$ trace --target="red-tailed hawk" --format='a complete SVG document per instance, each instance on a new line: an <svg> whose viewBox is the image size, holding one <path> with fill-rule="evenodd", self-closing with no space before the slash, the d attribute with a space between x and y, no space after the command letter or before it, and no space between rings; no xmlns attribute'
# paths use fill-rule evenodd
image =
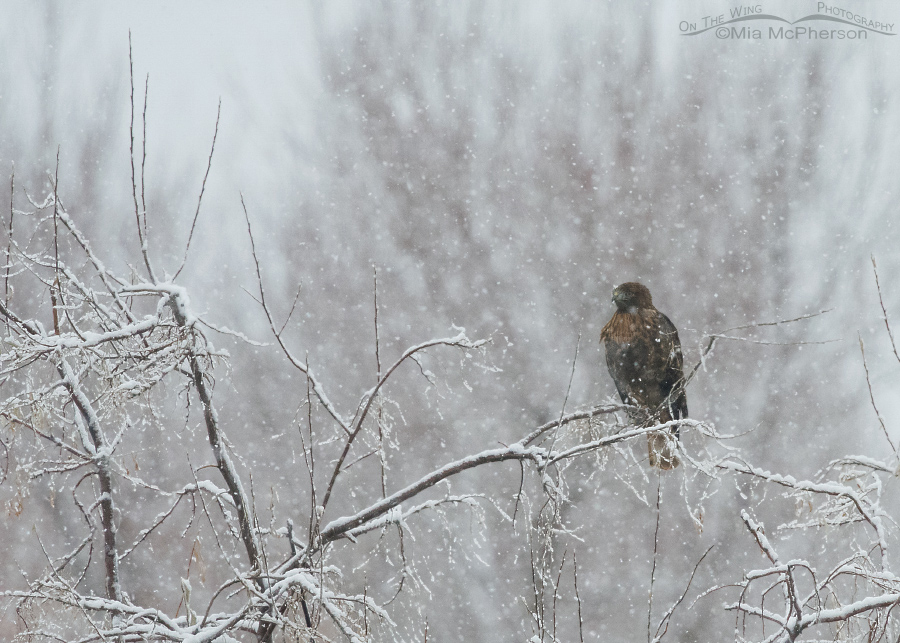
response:
<svg viewBox="0 0 900 643"><path fill-rule="evenodd" d="M677 330L669 318L654 307L649 290L641 283L627 282L614 289L612 299L617 308L610 320L601 331L601 341L605 346L608 369L623 402L638 408L629 413L631 420L639 426L649 426L687 417L688 413L684 387L683 356ZM679 463L674 442L679 436L677 428L669 433L655 433L648 436L649 459L651 466L666 470L676 467Z"/></svg>

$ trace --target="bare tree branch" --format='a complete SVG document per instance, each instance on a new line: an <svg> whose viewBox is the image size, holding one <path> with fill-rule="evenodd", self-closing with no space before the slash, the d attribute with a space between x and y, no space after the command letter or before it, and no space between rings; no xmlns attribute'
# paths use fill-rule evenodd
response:
<svg viewBox="0 0 900 643"><path fill-rule="evenodd" d="M179 276L186 264L188 254L198 218L207 181L209 175L217 137L221 112L221 97L218 104L214 133L208 158L208 164L202 182L196 210L191 225L182 261L171 280L174 282Z"/></svg>

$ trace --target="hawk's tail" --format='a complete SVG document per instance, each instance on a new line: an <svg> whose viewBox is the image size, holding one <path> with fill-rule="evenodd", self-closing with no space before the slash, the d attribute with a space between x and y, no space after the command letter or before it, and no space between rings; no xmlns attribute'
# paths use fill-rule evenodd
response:
<svg viewBox="0 0 900 643"><path fill-rule="evenodd" d="M649 461L651 466L663 470L670 470L679 466L680 462L677 453L676 437L672 432L666 431L661 431L652 433L648 436L648 441Z"/></svg>
<svg viewBox="0 0 900 643"><path fill-rule="evenodd" d="M648 443L649 461L651 466L663 470L672 470L681 464L677 454L677 443L680 437L677 424L674 430L662 430L648 435ZM686 401L683 392L673 408L664 408L658 420L661 424L673 420L673 413L676 419L681 419L687 415Z"/></svg>

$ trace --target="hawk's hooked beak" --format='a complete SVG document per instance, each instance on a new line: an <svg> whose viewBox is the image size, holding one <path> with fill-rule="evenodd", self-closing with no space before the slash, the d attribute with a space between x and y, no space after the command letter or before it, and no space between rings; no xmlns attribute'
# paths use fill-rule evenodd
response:
<svg viewBox="0 0 900 643"><path fill-rule="evenodd" d="M612 303L616 303L618 298L619 293L618 289L614 289L611 299Z"/></svg>

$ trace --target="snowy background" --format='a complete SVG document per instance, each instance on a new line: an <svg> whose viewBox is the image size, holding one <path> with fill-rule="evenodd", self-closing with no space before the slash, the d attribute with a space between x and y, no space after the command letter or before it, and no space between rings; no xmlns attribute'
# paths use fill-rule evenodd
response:
<svg viewBox="0 0 900 643"><path fill-rule="evenodd" d="M882 454L886 446L868 397L857 333L865 340L874 392L888 427L900 428L899 374L884 329L869 257L876 257L888 311L900 318L900 262L897 208L900 120L898 37L872 35L863 42L749 41L680 36L678 22L729 11L726 3L529 2L144 3L3 3L0 24L0 173L15 171L17 189L45 195L59 148L60 197L111 266L139 265L130 182L128 33L131 29L138 113L148 73L146 185L151 252L171 275L178 267L197 202L221 99L221 121L201 216L181 283L206 317L268 342L266 319L248 293L256 288L240 193L253 222L269 299L281 319L302 287L287 339L315 367L337 404L347 410L374 381L373 265L377 270L382 361L392 361L406 346L465 327L470 337L493 337L488 359L499 371L472 370L455 356L429 358L441 384L435 390L410 367L388 392L402 409L393 427L403 450L393 454L388 481L396 488L452 458L513 441L560 413L579 335L580 351L568 408L599 403L615 394L598 341L600 329L612 313L611 288L624 281L641 280L679 329L688 364L697 361L703 333L834 309L803 324L744 332L746 338L784 344L721 343L688 391L690 413L728 433L748 433L737 442L761 467L807 475L839 453ZM468 514L449 512L450 529L425 521L408 548L429 588L397 599L427 618L432 640L524 641L532 630L522 598L532 589L523 533L489 510L483 538L472 544ZM589 640L638 640L644 636L656 509L640 499L656 493L655 478L594 475L587 461L567 521L578 533L579 588ZM278 525L305 506L292 426L306 386L275 347L257 348L219 336L233 361L218 374L216 393L224 428L250 455L258 499ZM664 481L656 591L661 605L674 601L703 550L719 543L699 571L694 593L762 564L736 513L758 489L725 483L708 502L702 533L694 527L679 496L677 471ZM44 564L31 527L52 522L61 543L81 518L54 509L52 490L36 487L19 515L7 511L0 526L0 573L10 581ZM122 568L132 593L175 610L195 539L175 531ZM186 445L204 438L184 423L184 400L172 386L167 430L145 435L133 456L149 480L185 466ZM677 613L673 639L705 641L732 636L734 621L714 594ZM476 470L454 485L492 491L510 513L520 476L514 464ZM854 2L854 12L900 24L895 4ZM763 10L793 19L816 11L815 3L766 3ZM558 627L572 641L578 634L570 588ZM395 571L382 559L367 576L374 590ZM14 612L5 612L0 625L4 638L17 631ZM376 486L377 469L360 464L356 475ZM420 620L409 617L408 640L421 640ZM141 517L123 515L124 531ZM194 591L212 593L200 579Z"/></svg>

